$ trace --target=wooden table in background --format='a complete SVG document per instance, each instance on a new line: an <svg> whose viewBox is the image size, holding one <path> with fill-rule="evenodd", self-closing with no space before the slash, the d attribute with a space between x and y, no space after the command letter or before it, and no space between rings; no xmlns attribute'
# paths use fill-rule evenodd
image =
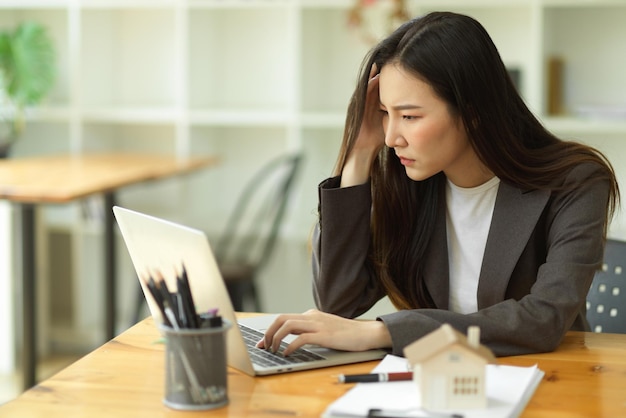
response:
<svg viewBox="0 0 626 418"><path fill-rule="evenodd" d="M319 417L327 406L353 386L336 383L338 373L366 373L372 370L378 362L369 362L352 365L254 378L232 369L228 371L229 404L223 408L202 412L175 411L163 405L164 383L164 345L155 343L160 337L152 319L144 320L57 374L24 393L16 399L0 407L0 417L36 417L57 418L88 417L92 418L181 417L199 416L222 417ZM522 366L537 365L546 374L522 415L522 418L626 417L626 335L569 332L557 351L550 353L501 358L499 363Z"/></svg>
<svg viewBox="0 0 626 418"><path fill-rule="evenodd" d="M22 282L23 342L23 382L25 389L30 387L36 382L36 271L35 242L36 228L35 205L40 204L63 204L98 193L104 196L105 284L105 327L107 340L115 336L115 299L116 269L113 213L111 209L115 202L115 192L123 187L151 180L166 178L191 172L215 163L215 157L181 159L171 156L114 153L110 154L60 155L25 158L12 158L0 160L0 198L14 202L21 207L23 278Z"/></svg>

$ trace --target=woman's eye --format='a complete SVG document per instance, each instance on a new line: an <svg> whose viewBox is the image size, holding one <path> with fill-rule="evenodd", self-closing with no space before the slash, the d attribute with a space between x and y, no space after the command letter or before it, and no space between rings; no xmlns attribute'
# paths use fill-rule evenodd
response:
<svg viewBox="0 0 626 418"><path fill-rule="evenodd" d="M403 119L408 120L413 120L418 118L417 116L407 115L403 115Z"/></svg>

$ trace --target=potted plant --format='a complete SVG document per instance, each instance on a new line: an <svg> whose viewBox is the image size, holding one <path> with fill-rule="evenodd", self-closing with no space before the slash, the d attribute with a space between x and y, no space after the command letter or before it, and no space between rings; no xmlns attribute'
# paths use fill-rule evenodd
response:
<svg viewBox="0 0 626 418"><path fill-rule="evenodd" d="M23 22L14 29L0 32L0 157L6 157L11 146L21 135L25 126L25 107L36 105L48 94L54 83L56 74L56 56L52 41L43 25L35 22Z"/></svg>

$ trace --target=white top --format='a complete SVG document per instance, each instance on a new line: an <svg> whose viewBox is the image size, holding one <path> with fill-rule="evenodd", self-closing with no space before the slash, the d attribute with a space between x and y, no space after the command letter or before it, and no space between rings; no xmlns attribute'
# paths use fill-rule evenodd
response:
<svg viewBox="0 0 626 418"><path fill-rule="evenodd" d="M450 281L450 290L449 309L455 312L464 313L477 312L477 296L478 282L488 234L495 204L498 188L500 181L498 177L494 177L485 183L479 186L471 188L461 188L448 181L446 191L447 215L446 213L448 254Z"/></svg>

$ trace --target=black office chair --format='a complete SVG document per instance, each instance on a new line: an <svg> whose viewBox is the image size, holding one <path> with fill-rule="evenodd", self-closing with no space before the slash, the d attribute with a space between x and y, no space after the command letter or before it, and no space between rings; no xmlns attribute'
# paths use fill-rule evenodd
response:
<svg viewBox="0 0 626 418"><path fill-rule="evenodd" d="M626 333L626 242L612 239L607 239L602 269L596 273L587 297L587 318L592 331L608 333Z"/></svg>
<svg viewBox="0 0 626 418"><path fill-rule="evenodd" d="M241 312L249 310L261 313L262 307L255 283L257 275L270 259L275 247L278 235L295 182L299 168L302 164L303 156L298 153L279 156L266 164L251 177L237 199L233 210L225 223L225 228L213 249L235 310ZM145 298L139 286L132 325L142 319L142 312L145 305Z"/></svg>
<svg viewBox="0 0 626 418"><path fill-rule="evenodd" d="M262 167L249 181L240 194L228 219L225 224L225 228L214 247L214 252L233 304L236 311L254 310L258 312L263 311L255 283L257 275L268 262L274 250L287 207L303 157L298 153L279 156Z"/></svg>

